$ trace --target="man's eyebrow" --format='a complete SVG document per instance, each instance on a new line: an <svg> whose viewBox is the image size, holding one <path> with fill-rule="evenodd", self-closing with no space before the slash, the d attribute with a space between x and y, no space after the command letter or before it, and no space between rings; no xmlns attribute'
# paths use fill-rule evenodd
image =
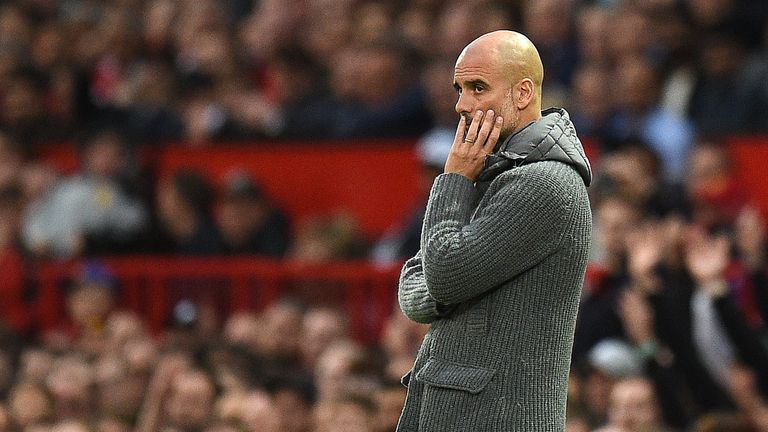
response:
<svg viewBox="0 0 768 432"><path fill-rule="evenodd" d="M464 82L464 84L470 86L477 86L488 87L488 85L484 80L480 79L475 79ZM455 80L453 84L458 91L461 87Z"/></svg>

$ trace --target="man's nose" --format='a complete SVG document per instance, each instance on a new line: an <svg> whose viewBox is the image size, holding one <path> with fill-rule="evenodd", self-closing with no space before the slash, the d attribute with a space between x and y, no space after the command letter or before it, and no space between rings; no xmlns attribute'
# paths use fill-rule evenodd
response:
<svg viewBox="0 0 768 432"><path fill-rule="evenodd" d="M467 114L472 112L472 106L468 96L463 93L459 95L457 102L455 106L455 111L459 114Z"/></svg>

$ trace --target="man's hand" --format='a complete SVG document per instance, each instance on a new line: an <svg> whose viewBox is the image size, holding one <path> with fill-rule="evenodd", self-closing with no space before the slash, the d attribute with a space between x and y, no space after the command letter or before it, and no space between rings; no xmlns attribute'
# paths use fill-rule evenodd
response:
<svg viewBox="0 0 768 432"><path fill-rule="evenodd" d="M477 111L465 135L467 118L462 114L459 122L452 147L445 165L445 172L460 174L474 181L482 170L486 155L492 152L499 138L503 122L502 117L496 116L493 110L488 110L487 112Z"/></svg>

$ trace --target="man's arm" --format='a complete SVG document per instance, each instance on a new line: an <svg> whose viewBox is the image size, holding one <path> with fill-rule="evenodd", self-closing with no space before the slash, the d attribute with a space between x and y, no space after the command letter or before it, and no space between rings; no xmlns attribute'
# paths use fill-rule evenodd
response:
<svg viewBox="0 0 768 432"><path fill-rule="evenodd" d="M438 319L447 315L451 310L450 306L438 304L429 294L424 276L421 253L420 250L416 256L406 261L401 273L398 292L398 299L400 307L404 314L411 320L421 323L430 323Z"/></svg>
<svg viewBox="0 0 768 432"><path fill-rule="evenodd" d="M497 180L505 183L493 196L477 217L470 222L474 193L473 183L465 177L457 174L444 174L437 177L432 189L425 219L422 237L423 270L429 295L439 303L456 304L480 295L530 268L555 251L561 242L574 197L564 189L564 182L553 177L565 173L550 165L546 171L539 168L537 163L517 168Z"/></svg>

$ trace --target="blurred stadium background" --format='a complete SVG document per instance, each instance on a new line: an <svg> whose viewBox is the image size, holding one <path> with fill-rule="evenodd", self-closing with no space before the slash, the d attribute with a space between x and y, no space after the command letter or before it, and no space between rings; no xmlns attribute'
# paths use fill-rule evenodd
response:
<svg viewBox="0 0 768 432"><path fill-rule="evenodd" d="M426 327L408 321L397 309L396 290L400 264L417 250L426 193L445 160L456 123L451 69L460 50L478 35L501 28L523 31L538 46L545 66L544 105L568 108L595 168L596 180L591 188L595 233L574 345L567 431L768 431L768 281L765 236L768 195L768 2L759 0L61 0L5 0L0 2L0 431L393 432L406 394L398 379L409 370Z"/></svg>

